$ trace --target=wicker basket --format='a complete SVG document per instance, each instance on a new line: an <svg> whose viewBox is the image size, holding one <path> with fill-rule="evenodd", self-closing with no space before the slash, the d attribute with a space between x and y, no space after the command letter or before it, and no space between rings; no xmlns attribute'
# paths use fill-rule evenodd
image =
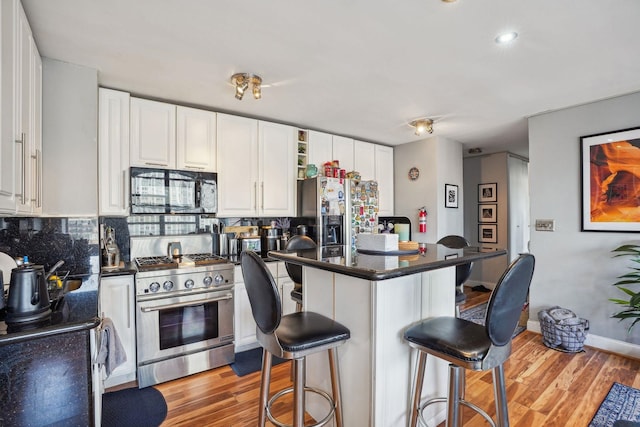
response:
<svg viewBox="0 0 640 427"><path fill-rule="evenodd" d="M548 347L561 351L574 353L583 351L583 345L586 338L589 326L588 320L580 318L570 310L556 306L547 310L543 310L538 313L538 316L543 337L543 343Z"/></svg>

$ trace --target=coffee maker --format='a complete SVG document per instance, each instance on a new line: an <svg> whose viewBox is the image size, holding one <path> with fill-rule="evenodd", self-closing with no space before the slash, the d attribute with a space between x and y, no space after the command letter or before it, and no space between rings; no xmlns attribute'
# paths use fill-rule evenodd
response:
<svg viewBox="0 0 640 427"><path fill-rule="evenodd" d="M6 312L5 323L10 324L32 322L46 318L51 314L50 303L45 277L44 267L42 265L24 264L12 270L11 278L6 306Z"/></svg>

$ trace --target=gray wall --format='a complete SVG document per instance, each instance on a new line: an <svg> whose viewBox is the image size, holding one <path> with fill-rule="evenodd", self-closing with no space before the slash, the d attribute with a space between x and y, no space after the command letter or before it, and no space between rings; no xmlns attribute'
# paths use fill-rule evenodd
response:
<svg viewBox="0 0 640 427"><path fill-rule="evenodd" d="M52 216L96 216L98 207L97 194L98 185L97 180L97 99L98 89L97 70L46 58L43 58L43 98L42 119L43 151L43 215Z"/></svg>
<svg viewBox="0 0 640 427"><path fill-rule="evenodd" d="M427 139L394 147L394 211L396 216L406 216L412 221L412 241L434 243L440 238L449 234L463 235L464 192L462 170L462 146L459 142L440 137L432 137ZM451 184L458 185L459 205L457 209L444 207L445 189L445 184ZM418 233L418 209L423 206L427 208L427 233ZM408 176L410 168L416 166L420 171L419 179L411 181Z"/></svg>
<svg viewBox="0 0 640 427"><path fill-rule="evenodd" d="M631 342L640 343L640 326L629 336L626 331L627 323L621 324L610 316L620 308L607 299L622 296L611 284L615 282L618 275L625 273L629 262L620 258L612 259L610 251L624 243L640 242L640 235L632 233L608 232L581 232L580 137L600 133L640 126L640 92L563 110L539 115L529 119L530 188L531 212L531 223L535 224L535 219L554 219L556 223L556 232L536 231L531 227L531 251L536 257L536 267L530 295L531 311L531 320L537 320L537 311L555 305L571 309L590 322L590 335Z"/></svg>

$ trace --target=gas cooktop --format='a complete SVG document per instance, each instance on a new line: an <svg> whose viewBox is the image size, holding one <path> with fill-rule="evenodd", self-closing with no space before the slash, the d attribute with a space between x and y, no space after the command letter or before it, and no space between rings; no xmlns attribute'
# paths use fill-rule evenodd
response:
<svg viewBox="0 0 640 427"><path fill-rule="evenodd" d="M200 253L196 254L182 254L171 257L165 256L155 256L139 257L135 258L136 265L139 271L148 271L170 269L195 267L213 265L217 264L228 263L227 259L216 255L205 253Z"/></svg>

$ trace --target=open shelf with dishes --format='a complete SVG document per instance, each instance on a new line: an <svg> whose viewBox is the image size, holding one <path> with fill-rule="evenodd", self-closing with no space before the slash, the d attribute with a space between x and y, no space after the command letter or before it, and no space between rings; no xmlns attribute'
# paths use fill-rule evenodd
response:
<svg viewBox="0 0 640 427"><path fill-rule="evenodd" d="M300 180L305 179L306 168L307 164L308 148L308 131L299 129L297 133L297 179Z"/></svg>

